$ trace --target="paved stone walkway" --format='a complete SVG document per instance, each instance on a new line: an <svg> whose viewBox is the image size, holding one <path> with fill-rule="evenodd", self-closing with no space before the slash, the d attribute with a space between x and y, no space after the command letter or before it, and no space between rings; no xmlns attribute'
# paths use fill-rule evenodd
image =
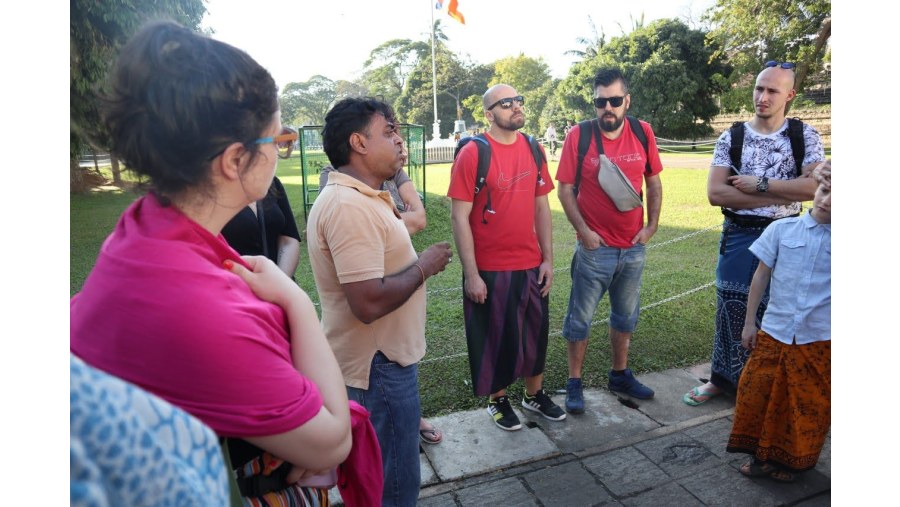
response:
<svg viewBox="0 0 900 507"><path fill-rule="evenodd" d="M444 432L444 440L438 445L422 445L422 485L419 506L579 506L583 505L676 506L825 506L831 503L830 436L816 468L799 476L795 484L781 484L766 478L752 479L742 476L737 468L749 458L745 455L725 453L725 445L731 428L734 400L725 394L695 408L681 402L682 395L709 374L709 364L642 375L638 378L657 392L653 400L638 402L637 408L629 408L607 390L585 390L586 412L557 423L517 408L524 429L506 433L495 426L484 409L457 413L429 420ZM553 397L561 406L565 397L559 393Z"/></svg>

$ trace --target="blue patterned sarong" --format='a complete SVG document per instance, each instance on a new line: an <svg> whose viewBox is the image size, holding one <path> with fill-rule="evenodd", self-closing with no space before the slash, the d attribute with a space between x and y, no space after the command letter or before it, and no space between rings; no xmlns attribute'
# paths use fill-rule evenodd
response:
<svg viewBox="0 0 900 507"><path fill-rule="evenodd" d="M741 335L744 324L751 281L759 261L749 250L749 246L765 231L765 226L751 227L739 226L726 216L720 241L720 251L716 273L716 294L717 298L715 330L712 358L712 384L734 394L743 368L749 356L749 351L741 347ZM768 288L757 311L757 327L759 325L768 303Z"/></svg>

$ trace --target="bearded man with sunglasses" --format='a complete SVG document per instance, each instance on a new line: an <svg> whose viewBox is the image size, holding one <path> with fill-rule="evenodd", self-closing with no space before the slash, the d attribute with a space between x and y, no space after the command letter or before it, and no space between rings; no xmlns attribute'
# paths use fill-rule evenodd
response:
<svg viewBox="0 0 900 507"><path fill-rule="evenodd" d="M735 393L742 370L750 352L742 347L741 335L745 322L745 311L752 277L759 261L748 249L772 221L799 215L801 202L813 199L817 185L810 175L813 169L825 160L823 144L818 132L806 123L802 125L804 153L799 176L788 132L787 109L796 95L794 88L794 63L769 61L757 77L753 93L755 116L744 124L739 168L732 163L732 130L725 130L717 141L708 179L708 198L711 205L721 207L724 218L716 275L717 305L710 379L707 383L694 388L682 397L685 404L696 406L723 392ZM767 306L769 296L766 292L756 314L758 328Z"/></svg>
<svg viewBox="0 0 900 507"><path fill-rule="evenodd" d="M524 99L510 85L499 84L487 90L483 97L484 114L490 125L484 140L489 146L491 159L484 185L477 193L475 183L479 158L477 142L470 142L461 149L452 167L448 195L452 200L452 226L458 253L463 267L464 309L468 354L475 396L489 396L488 412L496 425L506 431L520 430L521 424L508 399L506 388L520 377L524 377L526 390L521 406L550 420L561 421L567 416L542 389L549 328L549 294L553 278L551 214L547 195L553 188L542 147L539 167L527 138L518 132L525 124Z"/></svg>
<svg viewBox="0 0 900 507"><path fill-rule="evenodd" d="M571 265L572 286L562 332L567 341L569 376L566 386L566 411L577 414L584 411L582 371L591 324L600 300L608 290L611 308L608 332L612 347L612 367L608 374L608 389L634 398L651 399L655 392L638 381L627 366L629 345L639 316L641 279L645 258L645 246L657 230L662 201L661 164L652 128L644 121L625 121L631 101L627 80L617 68L603 68L596 74L593 84L593 101L598 118L575 126L565 141L557 175L559 199L578 237ZM601 184L605 171L621 173L635 195L640 193L642 186L646 186L647 222L644 222L643 196L636 196L630 207L620 205L608 186ZM578 169L580 136L594 136ZM638 135L632 130L637 124L647 141L646 151Z"/></svg>

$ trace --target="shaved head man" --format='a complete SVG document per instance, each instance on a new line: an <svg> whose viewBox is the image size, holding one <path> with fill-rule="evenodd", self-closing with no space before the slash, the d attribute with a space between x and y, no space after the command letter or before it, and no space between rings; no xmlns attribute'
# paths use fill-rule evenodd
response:
<svg viewBox="0 0 900 507"><path fill-rule="evenodd" d="M811 125L786 120L788 105L796 97L794 63L773 61L766 63L757 77L753 93L755 115L748 123L738 124L722 133L717 142L708 180L708 198L711 205L721 207L724 218L716 275L717 297L716 323L710 380L685 394L683 400L687 405L696 406L723 392L735 394L740 376L749 354L741 345L741 335L751 279L759 261L748 249L770 223L780 219L799 215L802 202L813 199L817 184L809 175L814 168L825 160L823 144L817 131ZM764 298L757 311L757 326L765 312L768 300ZM732 160L732 143L741 151ZM800 146L803 151L802 160L795 152Z"/></svg>
<svg viewBox="0 0 900 507"><path fill-rule="evenodd" d="M525 125L525 98L508 84L497 84L483 94L483 113L490 126L487 132L461 148L452 168L448 195L452 201L451 215L454 238L463 268L464 310L469 361L475 396L489 396L487 411L495 425L506 431L521 430L521 424L508 399L507 388L519 378L525 378L525 390L521 406L550 420L561 421L567 416L542 389L549 325L549 294L553 278L552 235L548 195L553 188L544 154L537 165L528 138L518 131ZM490 162L482 187L476 192L475 187L480 145L490 150Z"/></svg>

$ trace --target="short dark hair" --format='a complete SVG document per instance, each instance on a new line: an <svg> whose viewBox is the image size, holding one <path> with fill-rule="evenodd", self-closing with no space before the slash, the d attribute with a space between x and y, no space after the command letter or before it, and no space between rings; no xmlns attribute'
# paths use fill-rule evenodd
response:
<svg viewBox="0 0 900 507"><path fill-rule="evenodd" d="M592 91L595 91L598 86L609 87L617 81L621 81L624 93L628 95L628 82L620 69L612 67L608 67L606 68L601 68L596 74L594 78Z"/></svg>
<svg viewBox="0 0 900 507"><path fill-rule="evenodd" d="M101 95L103 116L111 136L112 151L131 170L149 179L151 188L163 196L210 183L210 161L232 143L241 141L251 153L251 162L260 150L255 141L269 125L279 108L276 84L270 74L246 53L230 45L193 32L172 21L156 21L142 27L122 49L109 77L108 91Z"/></svg>
<svg viewBox="0 0 900 507"><path fill-rule="evenodd" d="M348 164L351 149L349 139L353 133L364 132L369 124L373 115L382 114L388 122L395 122L394 112L390 105L380 100L370 97L347 97L336 103L326 115L322 135L323 148L332 165L336 169Z"/></svg>

